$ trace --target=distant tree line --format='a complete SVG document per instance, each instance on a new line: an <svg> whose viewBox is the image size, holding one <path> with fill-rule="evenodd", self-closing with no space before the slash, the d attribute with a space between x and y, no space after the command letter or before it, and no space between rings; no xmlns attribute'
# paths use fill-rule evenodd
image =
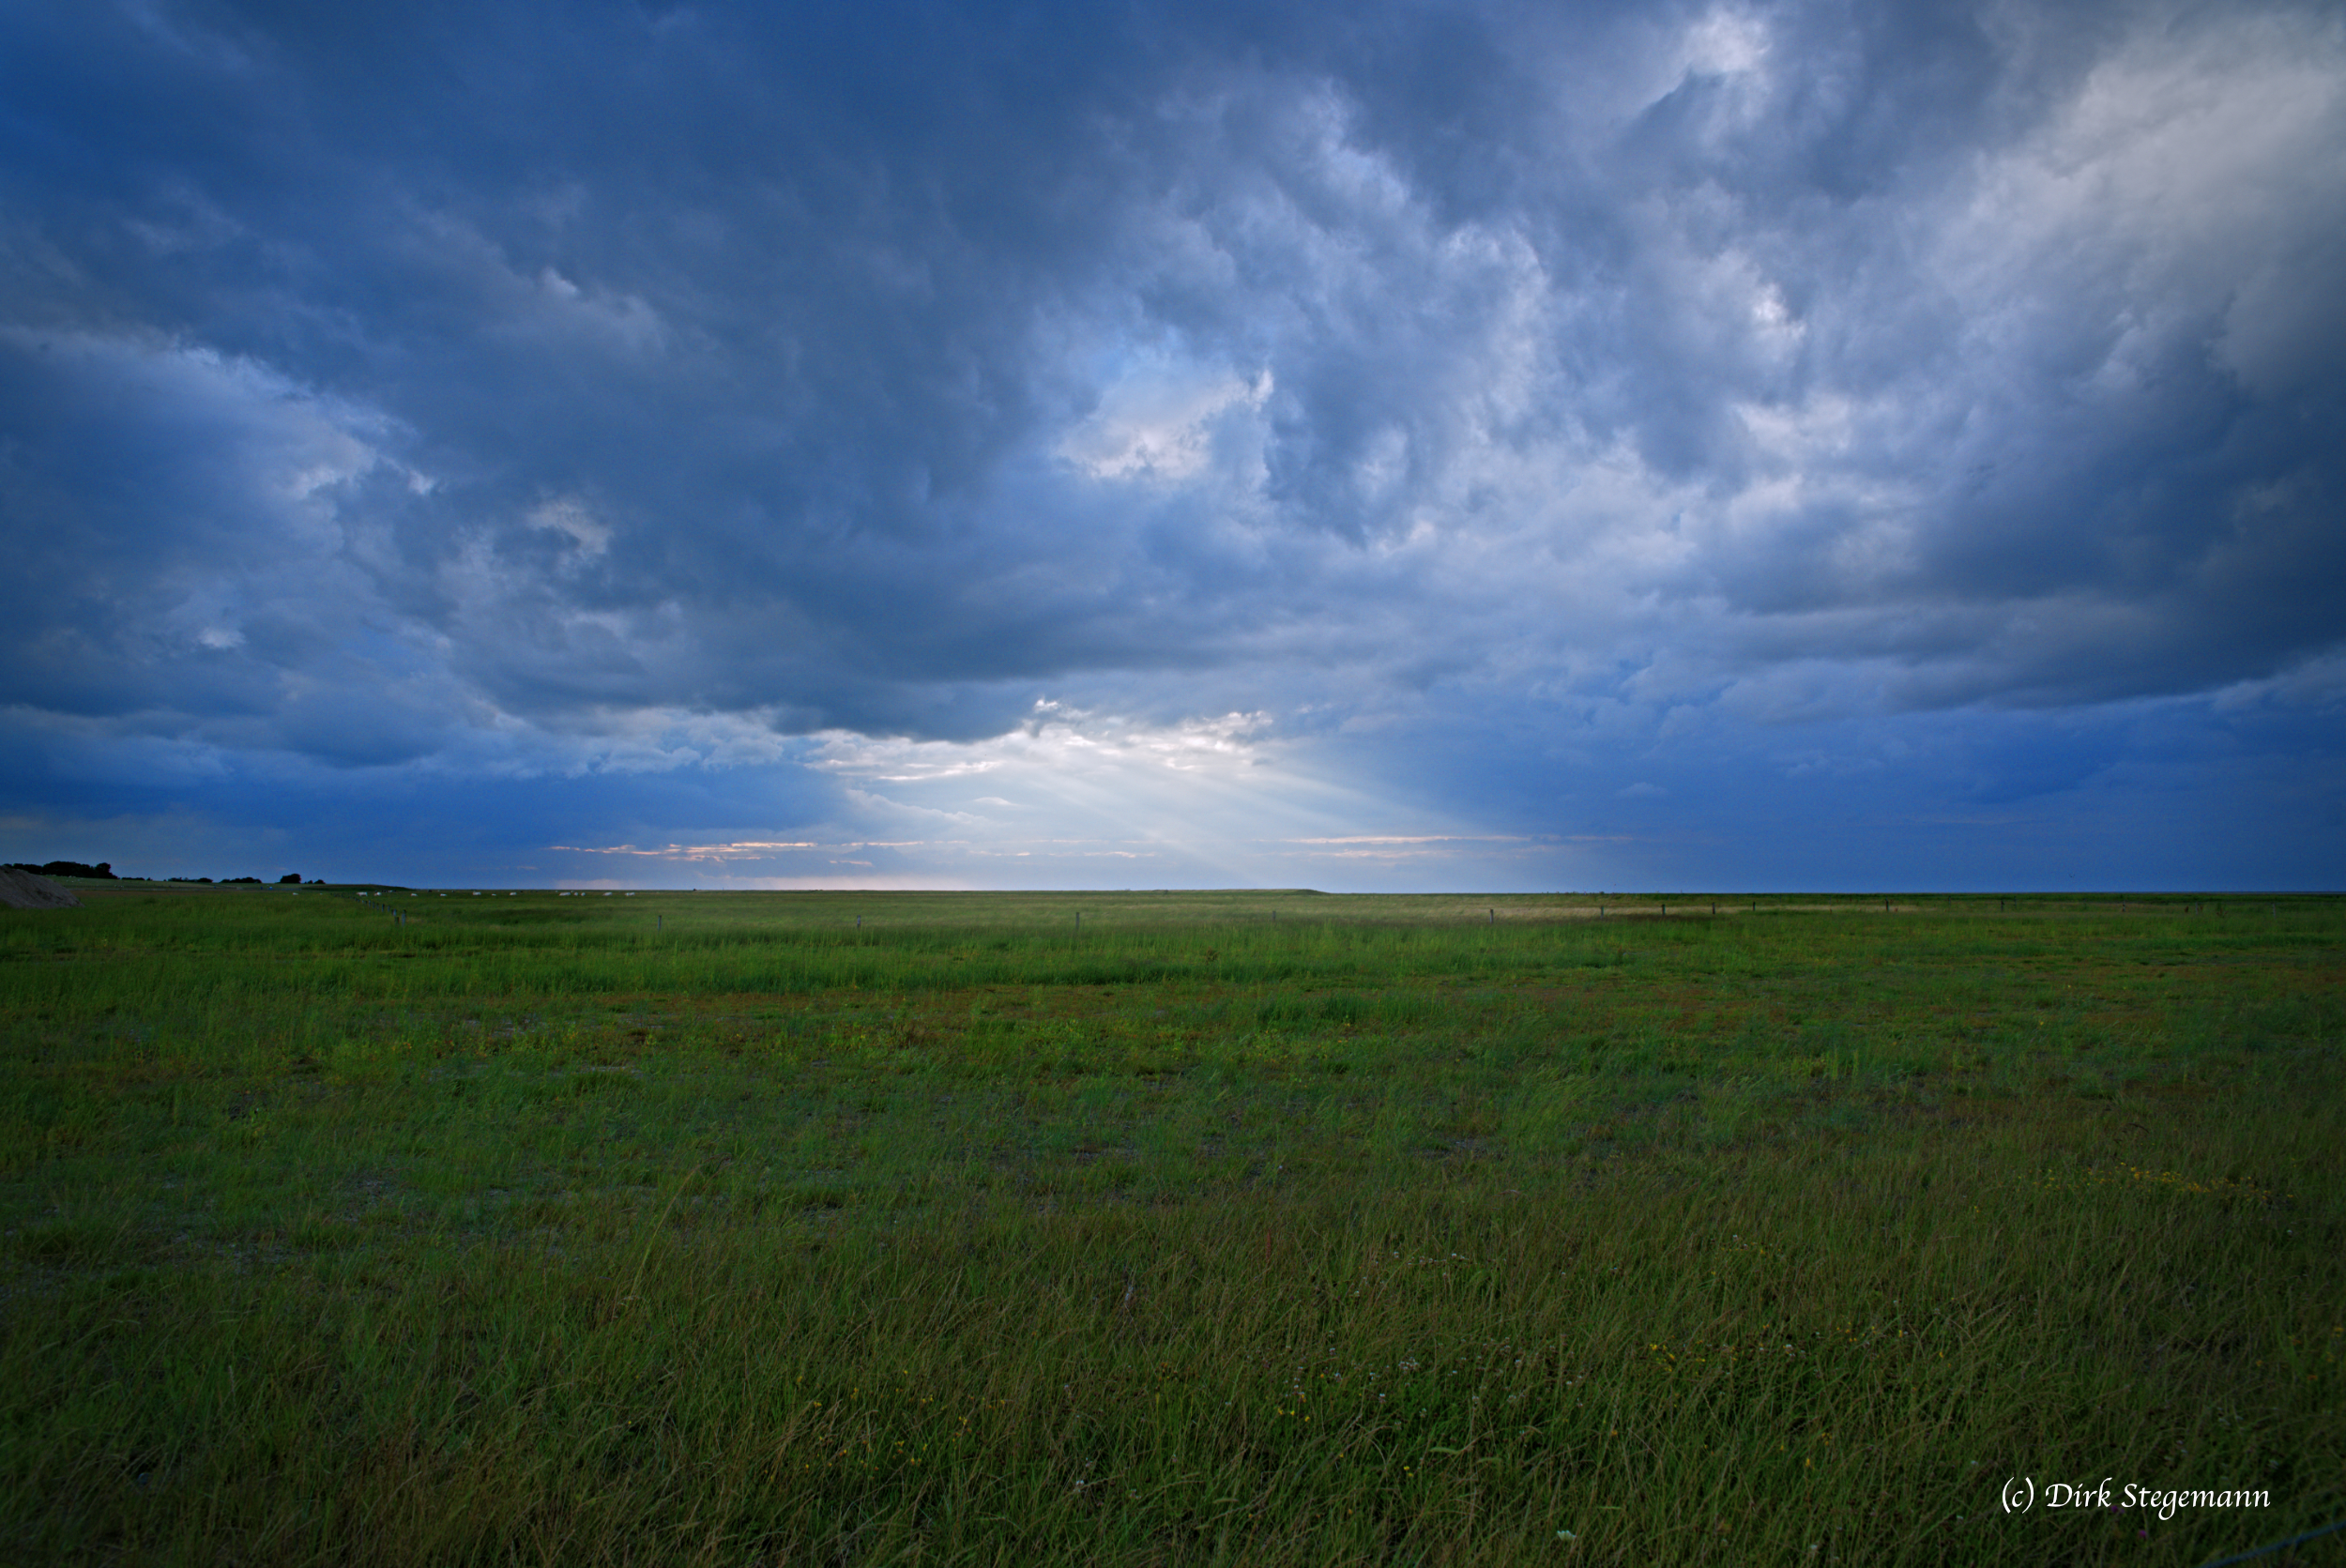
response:
<svg viewBox="0 0 2346 1568"><path fill-rule="evenodd" d="M218 879L217 885L262 885L263 879L251 876L237 877ZM167 881L213 885L216 879L208 877L170 877ZM298 885L303 881L298 873L289 873L276 879L280 885Z"/></svg>
<svg viewBox="0 0 2346 1568"><path fill-rule="evenodd" d="M51 876L64 876L113 880L119 879L108 861L92 865L68 860L53 860L44 864L11 862L7 868ZM196 877L175 876L165 879L175 883L215 885L262 885L262 878L251 876L215 879L207 876ZM303 880L298 873L288 873L276 879L280 885L299 885Z"/></svg>

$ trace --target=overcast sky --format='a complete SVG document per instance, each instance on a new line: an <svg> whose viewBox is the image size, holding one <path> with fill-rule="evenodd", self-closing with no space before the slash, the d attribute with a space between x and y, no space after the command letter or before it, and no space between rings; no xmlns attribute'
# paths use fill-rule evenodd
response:
<svg viewBox="0 0 2346 1568"><path fill-rule="evenodd" d="M2346 881L2346 22L2338 5L1859 4L749 4L0 0L0 858L111 860L125 874L361 877L442 885L1550 889L2327 887Z"/></svg>

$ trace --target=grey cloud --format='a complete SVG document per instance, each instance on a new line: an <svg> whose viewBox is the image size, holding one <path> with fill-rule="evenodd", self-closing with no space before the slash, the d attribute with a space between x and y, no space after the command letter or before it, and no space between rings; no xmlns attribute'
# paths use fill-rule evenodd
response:
<svg viewBox="0 0 2346 1568"><path fill-rule="evenodd" d="M2274 676L2341 640L2339 255L2346 182L2300 154L2338 145L2346 55L2333 14L2281 7L2253 14L1822 4L1527 13L1504 7L1278 9L436 6L285 13L225 4L10 18L0 222L5 526L35 569L0 659L11 699L36 709L362 764L457 754L508 720L572 734L631 712L733 713L770 726L978 738L1013 725L1040 690L1121 690L1160 714L1324 703L1371 717L1470 689L1519 703L1528 688L1764 715L2094 703Z"/></svg>

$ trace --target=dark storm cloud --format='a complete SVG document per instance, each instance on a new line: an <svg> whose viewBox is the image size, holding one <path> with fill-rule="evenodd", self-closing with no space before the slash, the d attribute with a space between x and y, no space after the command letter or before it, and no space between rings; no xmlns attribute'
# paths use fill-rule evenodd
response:
<svg viewBox="0 0 2346 1568"><path fill-rule="evenodd" d="M1604 7L277 6L131 0L0 19L0 508L13 554L0 691L41 745L182 747L222 767L277 752L333 768L429 767L455 776L701 764L798 767L778 738L833 729L974 742L1010 731L1045 690L1157 720L1262 711L1292 737L1468 723L1491 765L1446 799L1538 797L1555 758L1672 731L1751 756L1739 726L2181 698L2317 667L2346 633L2346 39L2333 9L1875 5ZM2094 778L2019 732L1965 754L2014 799ZM1623 773L1590 799L1693 812L1700 791ZM1407 793L1408 747L1379 762Z"/></svg>

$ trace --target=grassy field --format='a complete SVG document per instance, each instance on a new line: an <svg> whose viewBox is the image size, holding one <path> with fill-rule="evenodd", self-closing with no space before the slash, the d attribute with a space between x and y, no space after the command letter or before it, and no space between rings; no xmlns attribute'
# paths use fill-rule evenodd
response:
<svg viewBox="0 0 2346 1568"><path fill-rule="evenodd" d="M82 886L85 909L0 915L0 1560L279 1563L2198 1563L2346 1517L2345 906L2323 899L1365 899L1303 894L556 896ZM2262 1505L2053 1509L2052 1482L2252 1492ZM2339 1535L2260 1562L2338 1560Z"/></svg>

